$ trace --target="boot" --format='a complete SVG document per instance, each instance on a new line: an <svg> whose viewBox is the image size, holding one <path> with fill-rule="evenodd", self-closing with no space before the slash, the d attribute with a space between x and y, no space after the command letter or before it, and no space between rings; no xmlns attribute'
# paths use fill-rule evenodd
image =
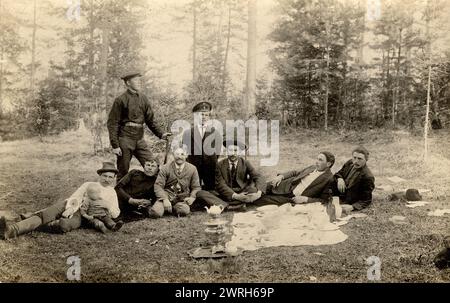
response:
<svg viewBox="0 0 450 303"><path fill-rule="evenodd" d="M94 223L95 229L99 230L100 231L105 234L106 232L107 234L108 230L104 223L101 221L97 219L93 219L95 220Z"/></svg>
<svg viewBox="0 0 450 303"><path fill-rule="evenodd" d="M6 219L4 217L0 218L0 237L6 240L9 239L14 238L20 235L31 232L41 226L42 222L41 218L38 216L33 216L25 220L9 225L6 223Z"/></svg>
<svg viewBox="0 0 450 303"><path fill-rule="evenodd" d="M114 232L119 230L123 225L124 224L123 221L119 220L111 229L113 232L114 230Z"/></svg>
<svg viewBox="0 0 450 303"><path fill-rule="evenodd" d="M5 217L1 217L0 220L0 239L6 240L14 238L18 236L17 231L12 225L7 224L6 219Z"/></svg>

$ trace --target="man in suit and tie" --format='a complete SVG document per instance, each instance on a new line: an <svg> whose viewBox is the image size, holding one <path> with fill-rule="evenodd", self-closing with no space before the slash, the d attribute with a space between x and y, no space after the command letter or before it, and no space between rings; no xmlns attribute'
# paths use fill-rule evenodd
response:
<svg viewBox="0 0 450 303"><path fill-rule="evenodd" d="M335 175L336 184L333 188L333 195L339 196L342 209L346 212L349 212L353 210L360 210L370 205L372 201L372 193L375 187L375 179L372 173L366 163L370 154L367 149L361 146L359 146L352 151L352 159L348 160L343 166Z"/></svg>
<svg viewBox="0 0 450 303"><path fill-rule="evenodd" d="M310 166L302 170L295 170L280 174L271 182L267 186L267 194L254 202L254 205L258 206L271 205L271 204L280 205L287 203L296 203L296 204L317 202L328 203L331 201L332 187L334 180L333 175L330 170L335 161L334 155L329 152L325 151L318 154L315 165Z"/></svg>
<svg viewBox="0 0 450 303"><path fill-rule="evenodd" d="M210 121L212 106L209 102L200 102L193 107L194 119L194 123L191 128L185 131L182 136L182 145L187 146L188 153L187 162L195 166L198 172L202 189L209 191L214 190L215 186L215 172L218 156L221 152L222 134L215 130L213 126L208 123Z"/></svg>
<svg viewBox="0 0 450 303"><path fill-rule="evenodd" d="M199 204L203 200L208 205L221 205L230 210L237 209L244 209L246 203L251 203L260 198L265 191L266 186L262 176L253 166L250 162L242 157L246 149L246 145L238 140L227 140L222 142L226 148L227 158L222 160L217 164L215 172L215 188L217 195L207 191L200 191L197 195L197 200Z"/></svg>

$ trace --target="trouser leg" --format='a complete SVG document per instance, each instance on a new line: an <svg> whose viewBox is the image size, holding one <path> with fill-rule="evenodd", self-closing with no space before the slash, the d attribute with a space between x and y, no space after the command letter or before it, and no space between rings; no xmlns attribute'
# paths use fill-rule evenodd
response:
<svg viewBox="0 0 450 303"><path fill-rule="evenodd" d="M42 220L39 216L35 215L29 218L13 224L9 227L14 230L15 235L17 236L28 233L35 230L41 226L42 224Z"/></svg>
<svg viewBox="0 0 450 303"><path fill-rule="evenodd" d="M223 200L219 197L208 191L202 190L197 193L196 199L193 205L194 209L199 209L206 206L210 207L215 205L219 206L222 205L225 209L228 205L228 203Z"/></svg>
<svg viewBox="0 0 450 303"><path fill-rule="evenodd" d="M99 218L105 225L108 229L113 229L115 227L116 223L110 216L106 215L107 216L104 216L100 218Z"/></svg>
<svg viewBox="0 0 450 303"><path fill-rule="evenodd" d="M130 162L132 157L135 146L135 141L129 138L125 137L119 137L120 147L122 152L122 156L117 156L117 167L118 171L117 178L118 181L124 176L127 174L130 166Z"/></svg>
<svg viewBox="0 0 450 303"><path fill-rule="evenodd" d="M11 225L11 228L15 230L16 234L19 235L25 234L35 230L44 225L54 221L59 218L65 209L65 201L60 201L44 209L39 211L34 215L29 218L16 223Z"/></svg>
<svg viewBox="0 0 450 303"><path fill-rule="evenodd" d="M143 168L145 164L145 161L147 161L153 158L153 154L151 151L150 147L144 139L140 139L142 140L137 141L136 145L136 149L135 149L133 154L138 160L142 166Z"/></svg>
<svg viewBox="0 0 450 303"><path fill-rule="evenodd" d="M72 231L77 229L80 228L81 224L81 215L80 211L76 211L70 218L60 218L59 221L59 227L61 232L64 233Z"/></svg>
<svg viewBox="0 0 450 303"><path fill-rule="evenodd" d="M273 205L282 205L288 203L292 203L292 198L289 197L285 195L276 195L270 194L272 195L265 195L260 198L252 203L254 205L260 207L258 206Z"/></svg>

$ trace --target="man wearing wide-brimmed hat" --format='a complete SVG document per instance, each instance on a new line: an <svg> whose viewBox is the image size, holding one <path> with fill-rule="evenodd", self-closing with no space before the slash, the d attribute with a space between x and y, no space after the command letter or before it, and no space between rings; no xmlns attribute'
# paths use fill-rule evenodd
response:
<svg viewBox="0 0 450 303"><path fill-rule="evenodd" d="M248 203L251 203L260 198L265 191L266 185L261 174L256 170L250 162L242 157L247 147L244 143L232 138L231 140L224 140L223 144L226 149L227 158L220 161L217 165L215 172L215 188L219 196L217 196L210 192L201 190L197 195L197 203L210 205L221 205L230 210L235 209L243 210L236 207L240 205L244 206Z"/></svg>
<svg viewBox="0 0 450 303"><path fill-rule="evenodd" d="M116 98L110 111L107 123L111 145L113 149L113 153L117 155L117 167L119 172L116 178L119 180L128 173L131 159L134 154L143 167L145 163L145 159L152 157L152 152L143 137L144 133L144 123L159 139L166 139L170 133L163 133L155 118L151 105L147 97L141 91L141 85L140 78L142 75L138 70L132 70L124 73L121 78L125 83L127 90L122 94Z"/></svg>
<svg viewBox="0 0 450 303"><path fill-rule="evenodd" d="M87 188L93 184L100 184L100 198L109 202L110 206L111 218L117 218L120 213L117 196L113 186L115 183L115 178L118 171L113 163L109 162L104 162L102 167L96 171L99 177L98 182L86 182L79 187L68 199L58 202L44 209L34 213L30 216L19 222L12 224L7 224L5 217L0 217L0 239L6 239L14 238L20 235L28 233L42 227L45 230L50 232L63 233L74 230L80 227L82 222L80 210Z"/></svg>

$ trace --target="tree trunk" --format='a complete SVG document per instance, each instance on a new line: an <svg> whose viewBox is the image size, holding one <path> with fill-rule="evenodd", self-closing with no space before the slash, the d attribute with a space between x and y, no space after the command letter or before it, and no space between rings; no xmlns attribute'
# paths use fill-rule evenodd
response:
<svg viewBox="0 0 450 303"><path fill-rule="evenodd" d="M107 85L108 81L107 74L107 63L109 47L109 29L107 25L103 23L102 30L102 45L100 59L100 69L101 73L102 89L102 93L101 95L104 101L104 110L106 113L108 105L107 96Z"/></svg>
<svg viewBox="0 0 450 303"><path fill-rule="evenodd" d="M247 55L247 66L246 89L246 114L248 118L254 115L256 111L256 47L256 13L257 7L256 0L248 0L248 32Z"/></svg>
<svg viewBox="0 0 450 303"><path fill-rule="evenodd" d="M386 69L387 67L386 74L386 87L385 103L386 104L385 109L387 115L388 117L389 105L389 100L391 87L390 82L390 47L387 52L387 62Z"/></svg>
<svg viewBox="0 0 450 303"><path fill-rule="evenodd" d="M196 1L194 0L193 3L193 57L192 61L193 59L192 65L193 63L192 75L192 79L194 83L196 79L197 65L196 59L197 39L197 16Z"/></svg>
<svg viewBox="0 0 450 303"><path fill-rule="evenodd" d="M426 109L424 127L424 161L427 161L428 157L428 137L429 121L430 103L431 95L430 97L431 83L431 39L429 29L430 31L430 26L429 24L430 20L430 16L427 16L426 25L426 33L428 41L427 51L428 59L428 73L427 94ZM427 0L428 15L429 13L430 15L430 11L429 9L430 5L429 0Z"/></svg>
<svg viewBox="0 0 450 303"><path fill-rule="evenodd" d="M36 32L37 26L36 21L37 1L38 0L34 0L33 22L32 38L31 61L30 84L30 91L31 99L34 100L35 98L34 88L35 84L35 59L36 43L35 45L36 37Z"/></svg>
<svg viewBox="0 0 450 303"><path fill-rule="evenodd" d="M93 4L93 0L90 0L89 25L89 51L88 58L89 62L88 73L88 83L89 87L88 92L88 96L89 102L92 102L95 97L95 111L98 112L98 108L97 99L94 95L94 58L95 54L94 47L94 28L95 30L94 22L93 17L94 19L93 13L94 9ZM92 110L91 108L91 112L93 112Z"/></svg>
<svg viewBox="0 0 450 303"><path fill-rule="evenodd" d="M228 19L227 38L226 47L224 57L222 72L222 81L221 86L222 90L222 94L226 97L226 85L227 67L227 63L229 52L230 43L231 31L231 6L229 6L228 11Z"/></svg>
<svg viewBox="0 0 450 303"><path fill-rule="evenodd" d="M396 81L395 96L393 97L392 112L392 126L395 127L396 119L397 107L399 102L400 94L400 74L401 52L402 44L401 46L402 40L402 28L400 28L399 31L399 43L397 59Z"/></svg>
<svg viewBox="0 0 450 303"><path fill-rule="evenodd" d="M3 43L0 43L0 117L2 116L3 112L3 72L4 54L4 48ZM0 0L0 30L2 27L2 0Z"/></svg>

